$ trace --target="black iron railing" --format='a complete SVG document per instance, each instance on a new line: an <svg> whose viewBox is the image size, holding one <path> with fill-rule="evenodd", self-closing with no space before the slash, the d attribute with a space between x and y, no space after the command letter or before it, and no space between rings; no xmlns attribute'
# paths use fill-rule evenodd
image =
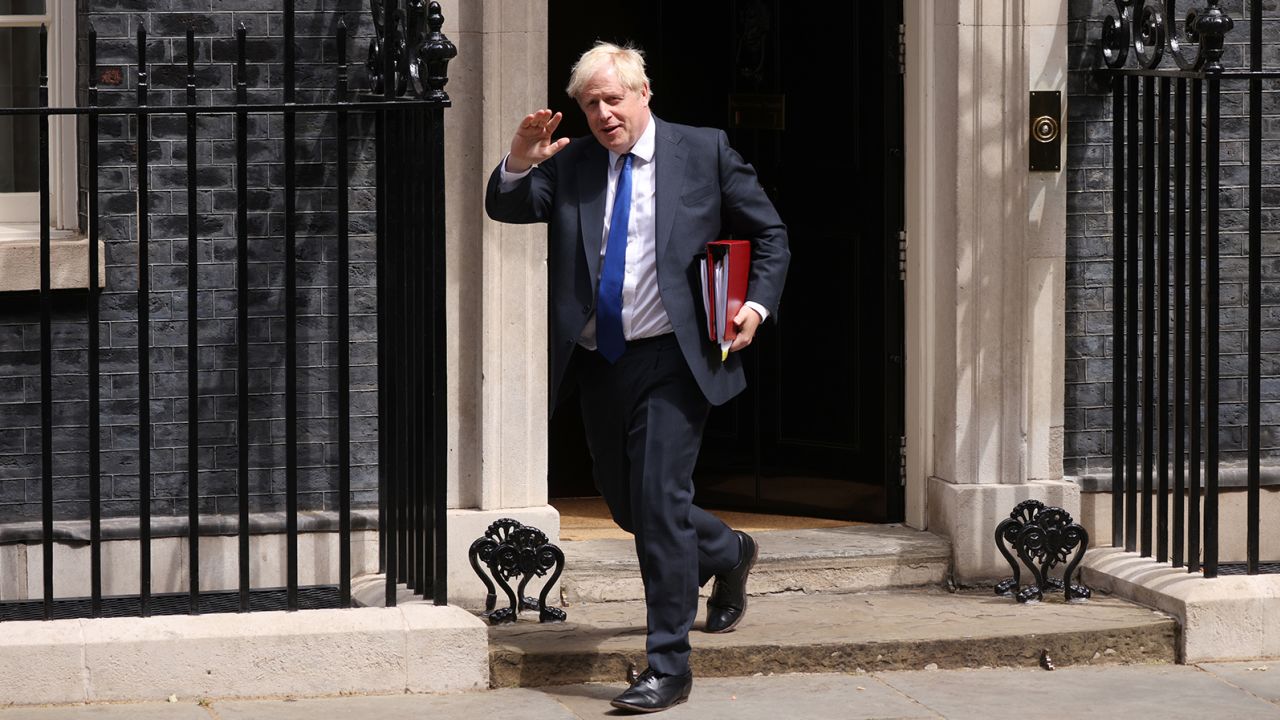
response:
<svg viewBox="0 0 1280 720"><path fill-rule="evenodd" d="M443 108L450 104L446 92L447 66L457 49L440 33L442 18L438 1L430 3L429 16L423 0L407 0L407 22L400 23L396 2L372 2L378 38L370 52L369 70L374 88L387 103L408 92L424 101L408 104L402 113L378 112L378 180L380 189L378 215L378 286L394 289L378 296L379 328L389 328L387 341L378 344L379 398L379 445L388 456L381 462L383 561L387 572L386 605L395 605L396 577L441 604L445 604L447 459L445 279L445 201Z"/></svg>
<svg viewBox="0 0 1280 720"><path fill-rule="evenodd" d="M1186 12L1173 0L1117 0L1117 15L1105 19L1101 44L1107 68L1099 73L1112 87L1113 226L1112 303L1112 544L1211 577L1219 574L1219 480L1224 461L1221 442L1223 360L1220 297L1220 251L1224 235L1222 106L1224 86L1247 83L1247 195L1232 211L1247 213L1247 289L1246 450L1247 474L1246 572L1266 571L1259 561L1262 258L1263 84L1280 79L1280 70L1264 70L1262 0L1246 0L1251 39L1247 46L1227 46L1227 40L1240 19L1231 19L1215 0ZM1229 47L1249 56L1249 70L1224 67L1224 51Z"/></svg>
<svg viewBox="0 0 1280 720"><path fill-rule="evenodd" d="M198 105L195 31L186 32L186 105L152 105L145 28L137 31L136 103L99 106L96 34L89 31L87 105L76 107L48 107L47 34L42 27L39 108L0 108L0 115L40 117L40 371L42 600L0 603L0 619L285 609L351 606L352 555L349 162L352 115L371 119L360 124L376 136L376 194L379 526L381 567L386 573L386 603L394 606L398 585L445 604L446 415L445 410L444 117L448 62L457 51L440 31L443 21L438 2L371 2L377 32L367 67L373 92L356 98L348 85L346 25L339 24L335 37L333 101L299 103L295 95L294 1L283 2L283 97L280 103L250 103L246 28L236 30L235 103ZM323 164L333 168L336 226L337 326L336 330L337 414L338 586L299 587L298 338L297 271L297 116L304 113L332 115L338 136ZM99 120L105 116L128 116L136 121L137 375L139 588L136 596L103 597L101 391L99 239ZM238 590L202 591L198 540L201 536L199 334L198 119L234 116L235 247L238 548ZM187 421L187 592L161 595L152 591L150 298L153 262L148 253L151 214L148 191L151 120L161 115L185 118L187 225L186 281ZM87 303L88 489L91 597L55 598L54 413L50 215L49 126L53 116L86 117L89 298ZM271 115L283 117L283 170L285 477L286 588L257 588L251 575L250 422L250 271L255 261L249 253L249 120Z"/></svg>

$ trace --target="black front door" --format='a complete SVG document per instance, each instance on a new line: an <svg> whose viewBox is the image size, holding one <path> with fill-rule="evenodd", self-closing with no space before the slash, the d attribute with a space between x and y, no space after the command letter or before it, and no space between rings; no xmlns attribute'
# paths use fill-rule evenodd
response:
<svg viewBox="0 0 1280 720"><path fill-rule="evenodd" d="M749 389L711 414L697 473L698 502L705 505L875 521L901 520L903 508L898 462L902 429L902 294L897 237L902 215L902 82L897 62L901 2L829 4L758 0L600 4L586 0L550 0L549 98L552 108L565 110L562 133L586 134L586 124L563 90L572 61L595 40L633 41L645 50L654 92L652 108L667 121L726 128L733 146L753 165L789 228L793 260L782 305L744 357ZM560 407L551 425L550 490L552 497L595 494L575 402Z"/></svg>

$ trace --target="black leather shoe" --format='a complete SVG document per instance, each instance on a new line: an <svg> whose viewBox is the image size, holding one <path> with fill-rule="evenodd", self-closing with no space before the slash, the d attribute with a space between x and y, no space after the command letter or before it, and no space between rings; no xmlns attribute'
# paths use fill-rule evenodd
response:
<svg viewBox="0 0 1280 720"><path fill-rule="evenodd" d="M716 576L712 592L707 602L707 614L704 630L709 633L722 633L732 631L744 616L747 603L746 583L748 576L758 557L758 547L753 538L743 531L734 531L738 537L741 550L740 560L736 566L726 573Z"/></svg>
<svg viewBox="0 0 1280 720"><path fill-rule="evenodd" d="M639 713L650 713L664 710L684 702L688 699L692 686L693 676L691 671L681 675L661 675L647 668L632 684L629 688L611 701L612 706L619 709Z"/></svg>

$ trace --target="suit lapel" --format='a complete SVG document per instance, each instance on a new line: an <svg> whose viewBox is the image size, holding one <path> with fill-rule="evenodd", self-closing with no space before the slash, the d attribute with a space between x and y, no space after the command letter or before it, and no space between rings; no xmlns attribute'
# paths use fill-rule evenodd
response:
<svg viewBox="0 0 1280 720"><path fill-rule="evenodd" d="M655 152L656 170L656 201L655 216L656 236L655 241L656 259L660 266L671 237L675 215L678 209L686 161L686 153L680 145L681 137L673 131L670 126L654 117L654 121L658 123L656 127Z"/></svg>
<svg viewBox="0 0 1280 720"><path fill-rule="evenodd" d="M603 220L607 187L608 153L598 143L592 142L589 148L578 161L576 171L578 181L580 222L583 250L593 284L598 277L603 230Z"/></svg>

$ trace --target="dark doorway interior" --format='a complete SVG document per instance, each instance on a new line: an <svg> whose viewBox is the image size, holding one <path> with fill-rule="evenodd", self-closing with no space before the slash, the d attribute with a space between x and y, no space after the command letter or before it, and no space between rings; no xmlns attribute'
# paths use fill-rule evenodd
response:
<svg viewBox="0 0 1280 720"><path fill-rule="evenodd" d="M666 121L726 128L733 146L753 165L789 227L793 259L782 306L744 358L750 389L711 415L697 473L698 502L706 506L882 522L902 520L903 496L899 477L902 428L902 283L899 273L898 233L902 216L902 82L898 62L898 31L902 16L901 1L848 4L795 3L782 0L718 0L603 4L590 0L550 0L548 98L552 108L564 111L563 135L586 135L586 122L563 90L571 63L596 39L636 43L645 50L654 92L652 107ZM550 492L552 497L595 495L576 399L559 407L550 426Z"/></svg>

